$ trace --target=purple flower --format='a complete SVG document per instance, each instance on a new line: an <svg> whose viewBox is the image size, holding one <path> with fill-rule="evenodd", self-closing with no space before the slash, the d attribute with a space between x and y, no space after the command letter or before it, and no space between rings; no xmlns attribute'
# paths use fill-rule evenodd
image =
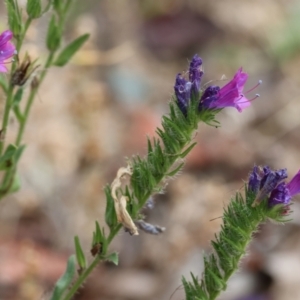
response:
<svg viewBox="0 0 300 300"><path fill-rule="evenodd" d="M272 207L276 205L277 204L282 204L287 205L289 204L292 197L291 198L290 192L285 183L283 182L282 182L272 191L270 197L268 201L269 206Z"/></svg>
<svg viewBox="0 0 300 300"><path fill-rule="evenodd" d="M256 194L257 194L259 190L260 190L262 177L262 173L258 166L254 166L253 170L252 171L249 176L248 186L250 190Z"/></svg>
<svg viewBox="0 0 300 300"><path fill-rule="evenodd" d="M12 57L15 53L16 51L15 46L9 41L12 39L13 35L11 31L9 30L5 30L0 36L0 72L4 73L7 72L7 67L4 65L6 64L8 59Z"/></svg>
<svg viewBox="0 0 300 300"><path fill-rule="evenodd" d="M292 197L297 194L300 193L300 169L297 173L287 185L287 187L289 190L290 194Z"/></svg>
<svg viewBox="0 0 300 300"><path fill-rule="evenodd" d="M189 80L187 80L180 74L177 75L174 88L177 101L179 107L182 112L186 117L187 113L187 109L189 104L190 104L191 96L195 96L198 97L200 91L200 87L201 79L203 75L203 71L200 70L202 65L202 60L196 53L190 62L189 71Z"/></svg>
<svg viewBox="0 0 300 300"><path fill-rule="evenodd" d="M198 95L200 88L201 79L204 73L201 69L202 64L202 60L196 53L193 57L189 67L189 81L190 81L192 85L191 89L194 94L195 92L195 95Z"/></svg>
<svg viewBox="0 0 300 300"><path fill-rule="evenodd" d="M190 62L189 71L189 80L185 79L181 74L177 75L174 88L178 106L185 116L187 115L187 109L191 100L199 101L198 109L199 111L211 109L221 109L227 107L235 107L241 113L246 107L250 106L250 102L260 95L256 95L253 99L249 100L244 96L243 92L244 86L249 76L240 68L237 72L232 80L228 82L225 86L221 88L217 86L208 86L204 91L200 99L199 98L201 89L200 88L201 80L204 73L201 69L202 65L202 60L196 53ZM256 88L262 82L260 81L257 85L245 93L247 93Z"/></svg>
<svg viewBox="0 0 300 300"><path fill-rule="evenodd" d="M235 107L240 113L244 109L250 106L250 102L243 94L243 89L248 77L247 73L243 73L242 68L240 68L235 75L233 79L229 82L216 93L207 96L207 89L209 94L213 88L214 92L218 91L215 86L209 86L204 92L201 98L199 109L205 108L206 109L219 109L227 107Z"/></svg>
<svg viewBox="0 0 300 300"><path fill-rule="evenodd" d="M287 174L287 170L285 169L281 169L274 171L272 170L267 166L263 168L264 175L261 180L260 193L262 198L263 198L272 191L274 190L274 189L280 182L288 177Z"/></svg>
<svg viewBox="0 0 300 300"><path fill-rule="evenodd" d="M186 116L187 112L187 108L190 102L191 93L191 89L192 83L188 81L179 74L178 74L176 78L175 87L174 85L175 94L177 99L177 103L180 109L185 116Z"/></svg>
<svg viewBox="0 0 300 300"><path fill-rule="evenodd" d="M256 194L256 198L252 206L258 205L263 199L268 198L268 204L270 208L278 204L282 204L287 208L293 196L300 193L300 169L298 172L292 179L289 183L281 182L287 178L287 169L272 170L266 166L262 168L255 166L249 176L248 188Z"/></svg>
<svg viewBox="0 0 300 300"><path fill-rule="evenodd" d="M273 206L277 204L281 204L288 205L290 202L292 197L299 193L300 193L300 170L299 170L289 183L280 183L272 192L269 199L269 206Z"/></svg>
<svg viewBox="0 0 300 300"><path fill-rule="evenodd" d="M200 112L202 109L203 108L211 108L211 105L213 108L213 103L218 99L220 90L220 87L216 86L208 86L210 87L206 88L201 97L201 98L198 109L199 109Z"/></svg>

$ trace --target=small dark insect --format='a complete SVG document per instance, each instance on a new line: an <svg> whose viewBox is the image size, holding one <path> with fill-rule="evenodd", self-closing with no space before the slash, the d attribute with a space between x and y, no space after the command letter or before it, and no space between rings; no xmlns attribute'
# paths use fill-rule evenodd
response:
<svg viewBox="0 0 300 300"><path fill-rule="evenodd" d="M26 55L23 62L20 64L12 75L11 82L12 85L23 86L28 80L34 72L39 66L40 65L34 65L36 61L32 62L31 61L30 57L27 55ZM19 62L19 58L17 57L18 62Z"/></svg>
<svg viewBox="0 0 300 300"><path fill-rule="evenodd" d="M101 254L102 249L102 245L100 243L96 243L96 245L95 243L90 251L93 257L94 257L98 254Z"/></svg>

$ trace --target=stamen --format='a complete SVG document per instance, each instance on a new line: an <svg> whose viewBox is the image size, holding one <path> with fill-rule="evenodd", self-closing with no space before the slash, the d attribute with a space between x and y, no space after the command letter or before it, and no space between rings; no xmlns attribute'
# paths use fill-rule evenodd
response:
<svg viewBox="0 0 300 300"><path fill-rule="evenodd" d="M249 100L250 102L255 100L260 97L260 94L256 94L255 97Z"/></svg>
<svg viewBox="0 0 300 300"><path fill-rule="evenodd" d="M14 59L9 60L11 61L0 62L3 66L4 63L4 65L12 63L14 60Z"/></svg>
<svg viewBox="0 0 300 300"><path fill-rule="evenodd" d="M240 104L241 103L246 103L251 102L255 100L260 97L260 94L256 94L254 98L253 96L253 98L248 100L248 99L245 101L240 102L239 99L241 99L245 96L242 94L241 93L240 97L236 102Z"/></svg>
<svg viewBox="0 0 300 300"><path fill-rule="evenodd" d="M257 84L249 90L244 93L246 94L252 91L258 87L258 86L262 84L262 80L259 80Z"/></svg>

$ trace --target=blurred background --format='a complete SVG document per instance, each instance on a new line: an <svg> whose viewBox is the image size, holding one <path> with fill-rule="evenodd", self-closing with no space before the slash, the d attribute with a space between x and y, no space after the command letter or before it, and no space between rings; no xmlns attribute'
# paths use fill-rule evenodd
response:
<svg viewBox="0 0 300 300"><path fill-rule="evenodd" d="M65 40L70 41L80 34L91 33L90 39L68 67L51 69L36 98L24 139L27 147L20 164L22 189L0 202L0 299L47 299L55 282L65 269L67 257L74 252L73 236L79 236L85 251L89 253L95 220L104 225L103 215L105 207L103 187L112 181L119 167L126 165L126 157L136 154L146 154L146 135L153 136L163 114L167 113L176 74L187 70L189 60L196 52L203 58L205 75L203 82L218 81L224 75L230 79L241 65L249 75L246 91L262 79L263 84L251 94L260 93L261 97L241 114L234 109L225 109L217 117L223 127L217 129L201 123L196 138L198 144L189 155L181 175L169 182L164 195L155 195L155 208L145 211L147 221L167 228L161 236L151 236L141 232L139 236L132 237L121 231L110 248L120 253L119 267L108 264L100 264L74 299L132 300L185 299L180 276L189 277L190 271L200 276L203 269L203 254L211 250L209 242L220 229L222 209L236 191L240 190L254 164L267 164L273 168L288 168L290 178L299 170L300 162L300 2L295 0L246 0L242 1L226 0L219 1L149 0L88 0L76 2L70 14ZM219 298L223 300L300 300L300 206L296 197L293 207L292 221L283 226L267 223L257 232L238 273L233 276L226 292ZM29 30L24 50L43 61L46 53L44 46L49 16L47 15ZM0 2L0 30L6 29L7 20L4 4ZM12 117L7 138L13 140L17 128L17 122ZM4 105L3 95L0 95L2 112ZM226 82L216 82L222 86Z"/></svg>

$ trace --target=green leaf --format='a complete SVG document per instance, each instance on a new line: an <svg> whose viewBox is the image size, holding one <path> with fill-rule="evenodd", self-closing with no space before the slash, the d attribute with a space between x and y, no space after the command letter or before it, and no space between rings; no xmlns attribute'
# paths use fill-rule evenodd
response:
<svg viewBox="0 0 300 300"><path fill-rule="evenodd" d="M71 283L73 278L75 274L76 268L76 263L75 256L73 255L69 257L66 270L65 272L55 285L53 293L51 298L49 299L52 300L61 300L61 298L66 289L68 288Z"/></svg>
<svg viewBox="0 0 300 300"><path fill-rule="evenodd" d="M147 142L148 154L152 153L153 151L153 150L150 138L147 136Z"/></svg>
<svg viewBox="0 0 300 300"><path fill-rule="evenodd" d="M82 249L80 243L78 236L75 236L74 241L75 242L76 256L78 264L79 265L81 269L85 269L86 267L86 259L85 257Z"/></svg>
<svg viewBox="0 0 300 300"><path fill-rule="evenodd" d="M109 227L111 230L117 223L117 218L114 206L114 201L111 195L111 190L109 186L106 186L105 190L106 198L106 204L105 219L106 223Z"/></svg>
<svg viewBox="0 0 300 300"><path fill-rule="evenodd" d="M115 252L112 253L106 257L106 260L111 262L115 264L116 265L118 265L119 259L118 254Z"/></svg>
<svg viewBox="0 0 300 300"><path fill-rule="evenodd" d="M63 1L61 0L53 0L53 7L55 11L59 14L61 14L61 13L63 9Z"/></svg>
<svg viewBox="0 0 300 300"><path fill-rule="evenodd" d="M56 23L56 19L54 15L53 14L49 24L46 41L47 48L52 52L54 52L59 48L61 40L61 32L57 24Z"/></svg>
<svg viewBox="0 0 300 300"><path fill-rule="evenodd" d="M6 0L7 11L8 15L8 22L10 30L13 32L15 38L18 38L22 30L22 22L20 16L18 5L18 4L11 0Z"/></svg>
<svg viewBox="0 0 300 300"><path fill-rule="evenodd" d="M71 58L80 48L89 37L89 34L84 34L76 39L68 45L63 49L54 63L54 65L58 66L62 66L66 65Z"/></svg>
<svg viewBox="0 0 300 300"><path fill-rule="evenodd" d="M183 158L192 150L197 143L195 142L192 144L185 150L180 154L180 157Z"/></svg>
<svg viewBox="0 0 300 300"><path fill-rule="evenodd" d="M17 163L21 156L26 146L24 145L18 147L18 149L15 145L11 144L7 147L7 148L2 157L0 157L0 170L4 170L9 168L13 166Z"/></svg>
<svg viewBox="0 0 300 300"><path fill-rule="evenodd" d="M13 100L12 105L14 106L18 106L22 98L23 94L23 88L19 88L15 94Z"/></svg>
<svg viewBox="0 0 300 300"><path fill-rule="evenodd" d="M14 108L13 106L13 110L17 119L20 123L24 121L24 117L20 110L20 107L19 106L15 106Z"/></svg>
<svg viewBox="0 0 300 300"><path fill-rule="evenodd" d="M181 169L183 167L184 163L181 163L179 166L170 172L165 175L171 177L178 173Z"/></svg>
<svg viewBox="0 0 300 300"><path fill-rule="evenodd" d="M26 145L23 145L19 146L16 152L14 158L16 164L19 160L22 154L26 147Z"/></svg>
<svg viewBox="0 0 300 300"><path fill-rule="evenodd" d="M96 230L93 233L92 247L91 252L93 256L97 256L95 255L104 253L103 250L106 251L107 245L107 241L105 237L105 233L104 228L101 229L99 224L97 220L95 223Z"/></svg>
<svg viewBox="0 0 300 300"><path fill-rule="evenodd" d="M15 154L17 150L17 147L14 145L10 144L7 148L2 157L0 157L0 170L5 170L9 168L13 165L13 157Z"/></svg>
<svg viewBox="0 0 300 300"><path fill-rule="evenodd" d="M95 242L97 243L101 243L103 241L103 237L102 232L100 228L100 225L99 224L97 220L95 226L96 226L95 235Z"/></svg>
<svg viewBox="0 0 300 300"><path fill-rule="evenodd" d="M20 101L22 100L23 92L23 88L19 88L15 94L12 103L12 107L15 114L19 122L22 122L24 118L24 117L20 110L19 105Z"/></svg>
<svg viewBox="0 0 300 300"><path fill-rule="evenodd" d="M2 88L5 94L7 93L8 89L8 83L6 79L6 77L1 74L0 75L0 85Z"/></svg>
<svg viewBox="0 0 300 300"><path fill-rule="evenodd" d="M41 0L27 0L26 10L29 17L33 19L38 18L40 17L42 13Z"/></svg>
<svg viewBox="0 0 300 300"><path fill-rule="evenodd" d="M17 163L21 156L25 148L25 145L20 146L16 149L17 148L13 145L9 145L6 150L6 151L0 160L4 159L0 165L0 170L5 170L5 173L2 179L2 182L0 188L0 198L1 198L7 194L15 192L19 190L21 186L21 182L19 177L17 173L16 172Z"/></svg>
<svg viewBox="0 0 300 300"><path fill-rule="evenodd" d="M21 182L20 177L17 173L15 174L14 175L13 180L11 184L7 193L13 193L19 191L21 187Z"/></svg>

